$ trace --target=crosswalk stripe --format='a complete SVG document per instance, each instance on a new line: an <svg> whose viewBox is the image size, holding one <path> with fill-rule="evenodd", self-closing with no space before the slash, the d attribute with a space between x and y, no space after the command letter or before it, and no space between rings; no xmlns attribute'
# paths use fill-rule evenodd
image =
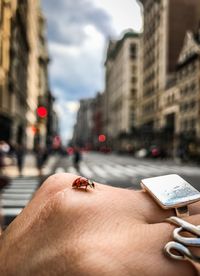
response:
<svg viewBox="0 0 200 276"><path fill-rule="evenodd" d="M91 170L87 167L85 163L81 163L80 166L80 171L82 175L88 178L92 178L93 174Z"/></svg>
<svg viewBox="0 0 200 276"><path fill-rule="evenodd" d="M15 194L11 193L13 194L8 193L4 193L1 197L1 198L6 200L7 199L31 199L32 197L32 195L30 194L19 194L13 193Z"/></svg>
<svg viewBox="0 0 200 276"><path fill-rule="evenodd" d="M7 216L11 216L15 217L20 214L23 209L24 208L2 208L2 215L6 217Z"/></svg>
<svg viewBox="0 0 200 276"><path fill-rule="evenodd" d="M35 187L17 187L13 186L11 187L7 187L7 188L3 190L3 192L8 191L21 191L19 192L23 191L30 192L37 190L36 189Z"/></svg>
<svg viewBox="0 0 200 276"><path fill-rule="evenodd" d="M122 178L123 177L122 172L121 173L118 169L114 168L114 166L109 165L105 164L101 165L106 169L106 171L110 172L108 173L115 176L116 177Z"/></svg>
<svg viewBox="0 0 200 276"><path fill-rule="evenodd" d="M135 176L143 174L142 175L144 176L149 175L149 172L148 172L143 169L141 169L136 166L121 166L121 169L119 166L121 165L115 165L118 167L125 172L123 173L131 177L135 177Z"/></svg>
<svg viewBox="0 0 200 276"><path fill-rule="evenodd" d="M146 177L150 177L156 175L165 174L169 174L173 173L190 175L194 174L196 175L200 175L200 169L196 167L194 168L188 166L184 167L172 165L165 165L155 164L151 164L147 162L141 162L135 165L129 165L117 164L107 159L103 164L98 164L98 163L94 165L92 162L88 163L82 162L80 166L80 173L77 172L73 166L69 167L68 170L69 172L77 174L77 173L89 178L95 178L111 179L114 177L118 178L129 177L135 177L139 176Z"/></svg>
<svg viewBox="0 0 200 276"><path fill-rule="evenodd" d="M7 217L13 218L17 216L28 203L31 199L33 196L39 185L39 181L35 179L22 178L20 179L15 179L11 180L10 185L4 188L1 195L1 199L2 213L6 219Z"/></svg>
<svg viewBox="0 0 200 276"><path fill-rule="evenodd" d="M3 199L2 198L1 203L4 208L7 207L11 206L14 207L24 207L28 204L29 200L25 199L27 200L21 199L16 199L18 200L14 199L10 200L11 199Z"/></svg>
<svg viewBox="0 0 200 276"><path fill-rule="evenodd" d="M152 173L165 173L166 171L167 170L159 166L157 167L153 165L146 166L140 165L139 166L141 169L142 167L145 172L145 170Z"/></svg>
<svg viewBox="0 0 200 276"><path fill-rule="evenodd" d="M25 186L27 187L23 186L18 186L20 187L13 185L9 187L8 187L5 189L3 190L10 190L14 189L25 190L35 190L39 187L37 186Z"/></svg>
<svg viewBox="0 0 200 276"><path fill-rule="evenodd" d="M133 177L133 170L125 166L120 165L116 165L114 166L124 174L126 174L126 175L131 177L132 175Z"/></svg>
<svg viewBox="0 0 200 276"><path fill-rule="evenodd" d="M11 183L19 184L17 183L24 184L24 183L31 184L35 184L39 182L35 180L28 180L18 179L16 180L11 180Z"/></svg>
<svg viewBox="0 0 200 276"><path fill-rule="evenodd" d="M198 174L196 175L200 174L200 169L196 168L181 167L180 170L182 173L193 175L191 174Z"/></svg>
<svg viewBox="0 0 200 276"><path fill-rule="evenodd" d="M114 164L116 163L110 161L106 161L106 163L102 164L93 165L92 163L87 164L83 162L81 163L80 167L80 173L78 172L77 171L73 166L71 166L66 170L69 172L75 174L80 174L81 173L84 176L90 178L108 179L108 180L114 177L120 178L127 177L134 177L139 176L148 177L152 175L168 174L173 173L178 173L180 174L182 172L186 174L191 174L193 173L200 174L200 170L196 168L192 169L192 171L190 167L184 168L173 166L154 164L149 164L141 163L134 166L135 165L126 165Z"/></svg>
<svg viewBox="0 0 200 276"><path fill-rule="evenodd" d="M143 175L148 175L149 174L149 170L148 172L146 167L144 170L144 167L134 166L128 165L127 167L131 169L132 169L134 175L142 174Z"/></svg>
<svg viewBox="0 0 200 276"><path fill-rule="evenodd" d="M64 173L65 171L65 169L61 167L58 167L55 171L55 173Z"/></svg>
<svg viewBox="0 0 200 276"><path fill-rule="evenodd" d="M68 166L67 172L74 174L78 174L77 170L73 167L71 165L69 168Z"/></svg>
<svg viewBox="0 0 200 276"><path fill-rule="evenodd" d="M90 168L99 176L103 178L108 178L109 176L107 172L105 170L98 166L95 165Z"/></svg>

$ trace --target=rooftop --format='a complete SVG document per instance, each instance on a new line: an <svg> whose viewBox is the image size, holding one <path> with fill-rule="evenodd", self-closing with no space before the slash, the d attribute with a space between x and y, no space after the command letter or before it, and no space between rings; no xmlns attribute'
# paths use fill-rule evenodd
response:
<svg viewBox="0 0 200 276"><path fill-rule="evenodd" d="M125 32L120 40L110 40L107 53L107 56L106 63L108 59L114 59L121 48L125 40L129 38L140 38L141 34L142 33L138 33L132 30L129 30Z"/></svg>

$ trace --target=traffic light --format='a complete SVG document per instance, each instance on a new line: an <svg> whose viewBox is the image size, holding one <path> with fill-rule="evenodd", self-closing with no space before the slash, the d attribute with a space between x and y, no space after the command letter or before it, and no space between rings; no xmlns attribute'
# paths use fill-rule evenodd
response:
<svg viewBox="0 0 200 276"><path fill-rule="evenodd" d="M102 134L101 135L100 134L98 138L99 142L105 142L106 140L106 136Z"/></svg>
<svg viewBox="0 0 200 276"><path fill-rule="evenodd" d="M37 109L37 114L39 118L46 118L48 114L48 112L46 108L46 107L43 106L39 106Z"/></svg>

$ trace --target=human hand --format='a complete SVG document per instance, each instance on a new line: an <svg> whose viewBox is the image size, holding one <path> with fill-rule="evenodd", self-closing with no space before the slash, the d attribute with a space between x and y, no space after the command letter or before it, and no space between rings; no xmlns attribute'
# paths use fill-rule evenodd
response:
<svg viewBox="0 0 200 276"><path fill-rule="evenodd" d="M95 190L72 189L72 183L78 177L70 174L57 174L47 179L30 203L5 231L0 240L0 275L16 275L20 276L27 275L66 275L75 276L86 275L90 276L111 275L119 276L138 275L160 276L195 275L195 271L190 263L174 261L164 256L163 248L168 241L172 240L171 236L174 226L162 221L173 214L173 210L163 211L145 192L116 188L100 184L95 184ZM192 204L191 211L192 215L187 220L198 225L199 216L200 204Z"/></svg>

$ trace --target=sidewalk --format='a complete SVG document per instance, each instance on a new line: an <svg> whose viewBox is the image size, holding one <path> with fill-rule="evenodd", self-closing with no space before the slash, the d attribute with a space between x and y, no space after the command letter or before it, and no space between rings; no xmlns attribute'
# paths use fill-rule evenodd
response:
<svg viewBox="0 0 200 276"><path fill-rule="evenodd" d="M36 166L36 162L34 154L30 153L28 153L25 158L24 163L23 171L22 172L23 176L28 177L33 177L38 176L38 170ZM55 166L55 165L60 157L58 156L60 155L50 155L44 165L42 170L43 174L44 175L48 175L52 173ZM18 170L16 165L15 164L13 165L9 165L4 168L4 174L12 178L18 177Z"/></svg>

